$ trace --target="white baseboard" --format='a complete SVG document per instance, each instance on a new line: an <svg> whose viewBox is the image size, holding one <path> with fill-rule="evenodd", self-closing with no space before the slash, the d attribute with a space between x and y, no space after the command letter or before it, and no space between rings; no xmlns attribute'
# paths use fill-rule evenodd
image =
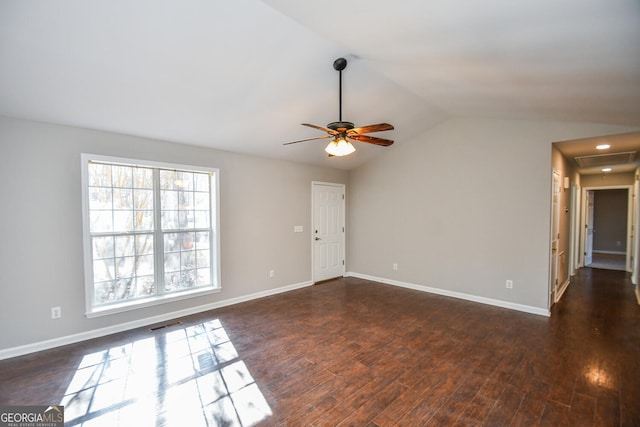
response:
<svg viewBox="0 0 640 427"><path fill-rule="evenodd" d="M546 309L525 305L499 300L468 294L420 285L389 279L376 277L353 272L349 272L344 275L382 283L414 290L446 296L470 301L505 308L548 317L550 316L550 312Z"/></svg>
<svg viewBox="0 0 640 427"><path fill-rule="evenodd" d="M564 293L568 287L570 283L570 278L568 278L560 287L556 296L556 302L560 301Z"/></svg>
<svg viewBox="0 0 640 427"><path fill-rule="evenodd" d="M65 336L48 340L6 349L0 349L0 360L6 359L83 341L154 324L168 321L174 319L210 310L240 303L281 293L313 285L313 281L308 281L251 294L239 297L232 298L208 304L151 317L107 327Z"/></svg>
<svg viewBox="0 0 640 427"><path fill-rule="evenodd" d="M599 251L593 250L592 253L595 254L600 254L619 255L626 255L626 253L625 251L619 252L621 251L603 251L597 250Z"/></svg>

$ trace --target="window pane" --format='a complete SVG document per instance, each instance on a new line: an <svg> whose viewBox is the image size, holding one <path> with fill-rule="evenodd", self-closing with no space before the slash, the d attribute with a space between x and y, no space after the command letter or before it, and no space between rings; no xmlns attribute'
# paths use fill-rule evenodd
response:
<svg viewBox="0 0 640 427"><path fill-rule="evenodd" d="M181 248L184 250L189 250L193 248L195 243L195 233L187 232L183 233L180 233L180 240Z"/></svg>
<svg viewBox="0 0 640 427"><path fill-rule="evenodd" d="M161 193L161 210L178 210L178 191L163 190Z"/></svg>
<svg viewBox="0 0 640 427"><path fill-rule="evenodd" d="M105 259L93 260L93 278L94 282L99 282L108 280L112 280L115 278L115 274L114 263L113 258L109 258Z"/></svg>
<svg viewBox="0 0 640 427"><path fill-rule="evenodd" d="M149 234L141 235L136 236L136 254L141 255L153 255L154 252L153 247L153 235Z"/></svg>
<svg viewBox="0 0 640 427"><path fill-rule="evenodd" d="M163 211L161 217L162 225L162 229L164 230L179 229L178 211Z"/></svg>
<svg viewBox="0 0 640 427"><path fill-rule="evenodd" d="M194 197L192 192L183 191L179 191L178 194L179 209L182 210L192 210L193 208L194 200L193 202Z"/></svg>
<svg viewBox="0 0 640 427"><path fill-rule="evenodd" d="M207 249L209 232L186 232L182 233L165 233L165 292L174 292L203 285L208 285L211 283L209 265L210 267L210 250ZM195 250L198 245L202 245L204 249ZM200 272L200 268L207 271ZM196 238L202 240L197 242Z"/></svg>
<svg viewBox="0 0 640 427"><path fill-rule="evenodd" d="M134 205L135 209L144 210L153 210L153 191L151 190L136 189L133 193L134 195Z"/></svg>
<svg viewBox="0 0 640 427"><path fill-rule="evenodd" d="M100 164L94 163L88 163L88 182L89 186L112 187L111 170L111 165Z"/></svg>
<svg viewBox="0 0 640 427"><path fill-rule="evenodd" d="M135 274L135 257L123 257L118 259L117 264L117 269L116 273L118 278L132 278Z"/></svg>
<svg viewBox="0 0 640 427"><path fill-rule="evenodd" d="M123 188L132 188L132 167L128 166L124 166L114 165L112 168L113 186Z"/></svg>
<svg viewBox="0 0 640 427"><path fill-rule="evenodd" d="M207 211L196 211L194 212L195 218L195 227L198 228L208 228L209 226L209 212Z"/></svg>
<svg viewBox="0 0 640 427"><path fill-rule="evenodd" d="M135 295L135 291L131 290L132 279L128 278L121 278L115 282L115 287L114 287L112 296L114 301L121 301L129 298Z"/></svg>
<svg viewBox="0 0 640 427"><path fill-rule="evenodd" d="M141 231L153 231L153 222L154 220L153 215L153 211L135 211L135 229Z"/></svg>
<svg viewBox="0 0 640 427"><path fill-rule="evenodd" d="M177 233L166 233L164 236L164 247L165 253L179 251L180 243L179 234Z"/></svg>
<svg viewBox="0 0 640 427"><path fill-rule="evenodd" d="M175 186L176 176L176 172L168 170L159 170L160 178L160 188L163 190L168 189L172 189L176 188Z"/></svg>
<svg viewBox="0 0 640 427"><path fill-rule="evenodd" d="M115 236L115 257L131 256L135 255L135 249L134 244L135 240L135 236L131 235L127 236Z"/></svg>
<svg viewBox="0 0 640 427"><path fill-rule="evenodd" d="M180 274L180 279L175 290L181 290L191 288L195 286L196 282L196 274L195 270L183 270Z"/></svg>
<svg viewBox="0 0 640 427"><path fill-rule="evenodd" d="M194 193L195 200L194 201L194 208L198 210L207 210L207 212L210 208L209 199L209 194L207 193Z"/></svg>
<svg viewBox="0 0 640 427"><path fill-rule="evenodd" d="M196 267L196 262L195 251L185 251L181 253L180 261L181 267L184 270L188 269L192 269Z"/></svg>
<svg viewBox="0 0 640 427"><path fill-rule="evenodd" d="M96 187L89 187L89 207L91 210L102 209L112 209L112 189L108 188Z"/></svg>
<svg viewBox="0 0 640 427"><path fill-rule="evenodd" d="M119 232L125 232L134 230L133 223L133 211L114 211L113 214L114 227L114 231Z"/></svg>
<svg viewBox="0 0 640 427"><path fill-rule="evenodd" d="M193 172L188 172L178 171L176 174L175 188L180 188L186 190L193 190Z"/></svg>
<svg viewBox="0 0 640 427"><path fill-rule="evenodd" d="M113 230L113 224L112 211L94 210L89 212L90 222L90 231L95 233L104 232L109 232Z"/></svg>
<svg viewBox="0 0 640 427"><path fill-rule="evenodd" d="M195 191L202 192L209 192L209 178L210 178L209 174L201 173L194 173L194 187Z"/></svg>
<svg viewBox="0 0 640 427"><path fill-rule="evenodd" d="M141 276L148 275L152 275L154 271L154 261L152 255L145 255L137 257L136 271L136 275Z"/></svg>
<svg viewBox="0 0 640 427"><path fill-rule="evenodd" d="M175 272L180 270L180 254L179 252L177 253L172 253L166 254L164 258L164 262L165 272L169 273L170 272Z"/></svg>
<svg viewBox="0 0 640 427"><path fill-rule="evenodd" d="M129 210L133 209L133 192L131 189L113 188L113 209L120 210Z"/></svg>
<svg viewBox="0 0 640 427"><path fill-rule="evenodd" d="M135 284L136 296L140 297L149 296L155 294L155 285L153 276L143 276L137 278Z"/></svg>
<svg viewBox="0 0 640 427"><path fill-rule="evenodd" d="M111 258L114 256L114 241L113 237L110 236L106 237L94 237L92 240L93 253L92 257L95 261L95 259Z"/></svg>
<svg viewBox="0 0 640 427"><path fill-rule="evenodd" d="M205 267L209 267L210 259L210 251L208 250L200 250L196 251L196 260L197 266L199 269Z"/></svg>
<svg viewBox="0 0 640 427"><path fill-rule="evenodd" d="M153 170L150 168L134 168L134 178L133 187L140 189L153 189Z"/></svg>
<svg viewBox="0 0 640 427"><path fill-rule="evenodd" d="M211 270L208 268L204 268L202 269L198 269L197 272L197 286L204 286L209 285L212 283L211 276Z"/></svg>
<svg viewBox="0 0 640 427"><path fill-rule="evenodd" d="M196 247L199 249L205 249L209 248L210 244L210 237L209 239L210 233L208 232L197 232L196 235Z"/></svg>
<svg viewBox="0 0 640 427"><path fill-rule="evenodd" d="M101 282L95 283L94 288L94 304L98 305L102 305L109 302L113 301L115 297L114 289L115 287L115 282L111 281L106 282Z"/></svg>
<svg viewBox="0 0 640 427"><path fill-rule="evenodd" d="M178 212L178 227L182 229L194 228L194 222L193 211L185 211L183 210Z"/></svg>

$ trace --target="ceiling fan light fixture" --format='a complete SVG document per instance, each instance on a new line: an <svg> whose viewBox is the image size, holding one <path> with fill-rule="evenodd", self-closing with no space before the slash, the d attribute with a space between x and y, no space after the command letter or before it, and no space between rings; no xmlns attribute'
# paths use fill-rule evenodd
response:
<svg viewBox="0 0 640 427"><path fill-rule="evenodd" d="M355 147L347 140L342 136L338 136L330 142L325 149L328 154L335 156L345 156L350 154L356 151Z"/></svg>

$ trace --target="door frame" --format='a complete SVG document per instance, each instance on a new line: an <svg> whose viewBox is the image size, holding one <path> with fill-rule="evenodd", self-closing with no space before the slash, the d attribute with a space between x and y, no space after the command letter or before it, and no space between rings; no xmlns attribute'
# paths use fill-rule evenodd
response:
<svg viewBox="0 0 640 427"><path fill-rule="evenodd" d="M580 233L580 241L579 264L582 268L585 266L584 262L585 260L584 251L586 239L586 230L584 226L586 222L587 209L586 204L586 195L587 191L611 190L619 189L623 189L627 190L627 197L628 201L627 212L627 228L626 251L625 271L633 273L635 266L631 265L632 247L632 240L634 240L631 236L635 227L633 223L633 195L634 185L613 185L611 186L597 186L583 187L581 196L582 204L582 210L580 218L579 230L575 231Z"/></svg>
<svg viewBox="0 0 640 427"><path fill-rule="evenodd" d="M551 215L549 265L548 307L550 311L552 307L557 301L557 292L559 288L557 281L559 274L559 236L554 236L554 232L559 235L560 209L560 199L559 194L562 190L561 175L559 170L552 168L551 185ZM557 202L554 207L554 199L557 195ZM554 242L556 242L556 246L554 248Z"/></svg>
<svg viewBox="0 0 640 427"><path fill-rule="evenodd" d="M580 219L579 212L581 212L581 197L580 199L581 190L580 186L576 184L571 186L570 236L570 252L569 277L576 275L576 271L580 266L580 233L575 231L580 230Z"/></svg>
<svg viewBox="0 0 640 427"><path fill-rule="evenodd" d="M313 283L316 283L315 277L316 273L315 258L315 236L314 232L315 222L315 188L320 185L327 186L338 187L342 189L342 193L344 196L342 200L342 219L344 231L342 235L341 243L342 247L342 253L344 262L342 268L342 276L344 277L346 270L347 255L346 252L346 235L347 231L346 222L346 185L341 183L326 182L320 181L311 181L311 224L309 232L309 237L311 248L311 279Z"/></svg>

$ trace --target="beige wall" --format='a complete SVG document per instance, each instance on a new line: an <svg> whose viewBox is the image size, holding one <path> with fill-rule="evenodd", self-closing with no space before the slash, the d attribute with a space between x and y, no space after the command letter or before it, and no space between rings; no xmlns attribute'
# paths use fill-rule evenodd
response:
<svg viewBox="0 0 640 427"><path fill-rule="evenodd" d="M425 289L429 287L450 292L526 306L544 310L548 309L552 142L631 131L626 127L573 123L518 121L479 119L456 119L444 122L410 141L400 141L378 159L353 171L350 178L351 198L349 205L351 224L348 240L348 268L350 272ZM514 280L513 289L505 289L506 279ZM398 263L398 271L392 269L392 263Z"/></svg>
<svg viewBox="0 0 640 427"><path fill-rule="evenodd" d="M311 281L310 227L311 215L311 182L315 180L348 184L348 172L315 167L118 134L17 120L0 117L0 192L3 201L0 213L0 285L2 292L0 302L0 350L110 327L231 299ZM222 292L129 312L88 319L84 315L80 166L80 156L82 152L220 168L221 260ZM50 320L51 306L61 306L63 317L58 320ZM293 233L293 225L303 225L306 233ZM275 278L268 278L270 269L277 271Z"/></svg>
<svg viewBox="0 0 640 427"><path fill-rule="evenodd" d="M607 189L594 191L594 220L593 251L607 253L626 253L627 243L627 230L628 208L629 190L625 189Z"/></svg>

